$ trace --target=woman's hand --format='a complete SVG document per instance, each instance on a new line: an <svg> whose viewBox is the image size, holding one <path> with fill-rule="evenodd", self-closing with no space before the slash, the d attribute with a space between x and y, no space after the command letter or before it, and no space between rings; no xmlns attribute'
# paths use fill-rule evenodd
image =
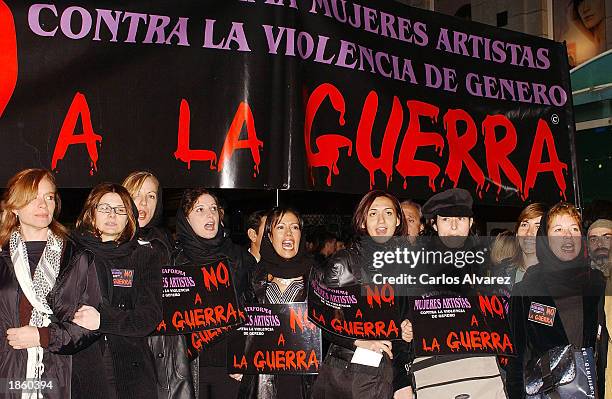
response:
<svg viewBox="0 0 612 399"><path fill-rule="evenodd" d="M24 326L19 328L11 328L7 329L7 340L10 346L14 349L26 349L40 346L40 338L38 328L33 326Z"/></svg>
<svg viewBox="0 0 612 399"><path fill-rule="evenodd" d="M76 312L72 322L86 329L91 330L95 330L99 329L100 325L100 313L93 307L86 305L84 305Z"/></svg>
<svg viewBox="0 0 612 399"><path fill-rule="evenodd" d="M390 359L393 359L392 349L392 345L391 341L383 340L356 340L354 343L355 346L358 347L376 352L382 353L386 353Z"/></svg>
<svg viewBox="0 0 612 399"><path fill-rule="evenodd" d="M411 322L407 319L401 323L402 337L402 339L407 342L411 342L413 339L413 333L412 326Z"/></svg>
<svg viewBox="0 0 612 399"><path fill-rule="evenodd" d="M243 377L243 374L229 374L229 376L233 379L237 381L241 381Z"/></svg>
<svg viewBox="0 0 612 399"><path fill-rule="evenodd" d="M413 394L412 389L410 386L397 390L394 394L393 399L411 399L413 398Z"/></svg>

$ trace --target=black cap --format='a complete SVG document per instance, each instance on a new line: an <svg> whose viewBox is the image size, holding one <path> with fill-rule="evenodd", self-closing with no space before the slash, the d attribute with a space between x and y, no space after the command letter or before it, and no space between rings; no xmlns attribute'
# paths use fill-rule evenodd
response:
<svg viewBox="0 0 612 399"><path fill-rule="evenodd" d="M424 217L428 219L434 218L437 216L462 217L469 217L473 216L472 206L473 204L473 199L471 195L467 190L458 188L452 188L434 195L423 205L422 210Z"/></svg>

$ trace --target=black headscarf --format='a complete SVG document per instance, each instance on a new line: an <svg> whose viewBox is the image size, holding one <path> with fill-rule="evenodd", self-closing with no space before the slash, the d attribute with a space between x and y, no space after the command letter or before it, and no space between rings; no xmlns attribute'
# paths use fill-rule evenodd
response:
<svg viewBox="0 0 612 399"><path fill-rule="evenodd" d="M276 252L267 234L266 233L262 239L260 251L261 259L259 264L266 273L275 277L288 279L307 275L315 261L307 254L305 247L305 240L301 238L297 254L293 257L288 259L281 256Z"/></svg>
<svg viewBox="0 0 612 399"><path fill-rule="evenodd" d="M229 257L232 252L232 248L233 244L229 238L224 236L223 227L219 224L217 233L214 238L208 239L198 236L189 223L181 207L178 208L176 216L176 223L177 237L178 241L188 258L194 262L199 263L211 263L219 260L224 257Z"/></svg>
<svg viewBox="0 0 612 399"><path fill-rule="evenodd" d="M580 252L575 258L569 261L562 261L555 255L550 247L548 233L548 212L542 216L536 239L536 255L539 262L535 267L541 267L548 289L552 296L562 296L581 295L588 284L591 272L586 255L585 250L586 243L582 240Z"/></svg>

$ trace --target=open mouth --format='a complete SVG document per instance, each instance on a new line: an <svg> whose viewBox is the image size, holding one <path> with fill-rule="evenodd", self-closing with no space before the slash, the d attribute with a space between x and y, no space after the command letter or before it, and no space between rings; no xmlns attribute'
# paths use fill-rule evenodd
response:
<svg viewBox="0 0 612 399"><path fill-rule="evenodd" d="M205 223L203 227L204 227L205 230L210 230L210 231L214 230L214 223L212 222L207 222L209 223Z"/></svg>
<svg viewBox="0 0 612 399"><path fill-rule="evenodd" d="M575 249L575 245L574 244L570 242L571 243L566 243L561 246L561 250L564 252L569 253L573 253Z"/></svg>
<svg viewBox="0 0 612 399"><path fill-rule="evenodd" d="M141 210L141 211L138 212L138 217L141 221L142 220L146 219L147 215L147 212Z"/></svg>
<svg viewBox="0 0 612 399"><path fill-rule="evenodd" d="M282 241L282 248L286 250L290 250L294 249L294 241L292 240L286 240Z"/></svg>
<svg viewBox="0 0 612 399"><path fill-rule="evenodd" d="M380 226L376 228L375 232L379 235L386 235L388 230L387 227L383 226Z"/></svg>

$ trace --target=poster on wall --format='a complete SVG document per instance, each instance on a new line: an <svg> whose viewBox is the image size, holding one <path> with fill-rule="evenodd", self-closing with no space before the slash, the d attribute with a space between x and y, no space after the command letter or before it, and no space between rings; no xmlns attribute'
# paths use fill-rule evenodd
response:
<svg viewBox="0 0 612 399"><path fill-rule="evenodd" d="M570 67L574 67L596 56L606 50L606 21L605 0L561 0L553 2L553 12L554 40L561 42L566 42L569 62Z"/></svg>

